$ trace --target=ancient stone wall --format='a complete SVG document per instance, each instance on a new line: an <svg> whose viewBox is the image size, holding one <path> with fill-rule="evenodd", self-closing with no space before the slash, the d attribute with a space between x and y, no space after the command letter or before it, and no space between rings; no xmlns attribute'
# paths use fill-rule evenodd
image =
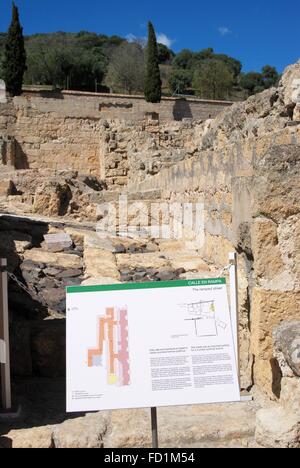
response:
<svg viewBox="0 0 300 468"><path fill-rule="evenodd" d="M130 151L129 144L137 138L141 131L149 129L150 140L154 132L158 133L158 121L166 125L176 125L175 121L195 119L205 120L215 116L232 103L228 102L168 99L164 98L160 104L148 104L142 97L101 95L65 91L61 93L52 93L28 92L4 104L0 103L0 164L20 169L36 169L73 170L103 178L107 175L109 184L124 186L127 182L127 168L125 152ZM106 125L107 120L112 121L112 131L102 137L101 129ZM109 154L106 160L106 138L110 139L108 153L112 153L116 142L114 162ZM144 136L140 141L144 151L147 137ZM180 146L184 146L183 141L187 139L182 135ZM167 131L163 142L168 142ZM170 139L168 147L173 147ZM120 157L125 160L121 165ZM156 126L153 132L150 126ZM153 124L147 125L148 120ZM174 163L178 160L175 155ZM166 143L163 147L167 149Z"/></svg>
<svg viewBox="0 0 300 468"><path fill-rule="evenodd" d="M160 121L167 122L175 120L180 121L186 118L197 120L205 120L210 118L214 118L221 112L232 105L232 101L221 101L203 100L192 98L183 99L177 98L162 98L161 102L157 104L147 103L143 96L99 94L85 92L69 91L64 91L60 93L46 92L30 92L28 91L23 94L32 101L32 105L41 112L54 112L69 117L100 119L115 119L138 122L145 119L145 116L150 115L158 116Z"/></svg>
<svg viewBox="0 0 300 468"><path fill-rule="evenodd" d="M270 89L241 103L235 104L212 120L198 121L158 121L154 113L141 112L139 121L129 120L123 116L130 108L114 106L102 96L106 114L100 112L98 96L82 94L74 100L71 92L53 97L25 95L0 108L0 124L3 132L2 153L6 155L2 160L3 167L7 167L9 159L13 168L22 169L0 184L0 192L9 203L17 199L19 209L25 206L28 211L43 214L46 205L48 216L72 216L79 220L97 221L95 206L103 201L117 202L119 191L125 191L135 200L154 201L199 201L204 203L205 215L205 243L197 253L209 263L221 267L227 265L229 252L235 250L239 255L240 334L242 387L247 388L256 384L272 398L276 397L274 386L278 379L279 369L273 356L272 330L283 320L297 318L299 314L300 291L299 270L299 231L300 107L294 99L293 82L300 79L300 63L288 68L278 89ZM79 178L77 172L103 178L105 184L95 188L95 182ZM27 168L33 171L35 183L28 181L31 172ZM180 269L184 261L180 258L175 266ZM17 193L11 194L11 181L14 185ZM69 169L75 171L74 175L65 173ZM123 104L127 102L124 97L119 97ZM95 261L91 254L91 265Z"/></svg>
<svg viewBox="0 0 300 468"><path fill-rule="evenodd" d="M204 258L220 266L228 264L228 253L232 250L239 252L240 335L242 370L242 385L246 386L255 383L271 397L275 399L274 384L278 379L278 368L273 358L272 329L282 321L299 318L300 291L299 282L299 212L300 126L298 105L290 103L291 83L300 77L300 64L287 71L279 88L267 91L241 104L237 104L210 123L201 135L201 141L195 154L168 168L163 168L160 173L141 182L128 185L131 190L162 191L162 198L166 200L178 199L179 194L198 194L199 200L204 202L205 212L205 242L202 252Z"/></svg>

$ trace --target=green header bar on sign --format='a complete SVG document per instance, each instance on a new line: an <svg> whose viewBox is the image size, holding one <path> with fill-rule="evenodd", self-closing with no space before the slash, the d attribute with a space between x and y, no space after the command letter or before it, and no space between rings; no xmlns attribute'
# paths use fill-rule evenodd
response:
<svg viewBox="0 0 300 468"><path fill-rule="evenodd" d="M187 287L203 286L222 285L226 284L226 278L209 278L207 279L202 279L184 280L178 281L158 282L136 283L117 284L96 286L76 286L66 287L67 294L80 293L111 291L132 290L164 288Z"/></svg>

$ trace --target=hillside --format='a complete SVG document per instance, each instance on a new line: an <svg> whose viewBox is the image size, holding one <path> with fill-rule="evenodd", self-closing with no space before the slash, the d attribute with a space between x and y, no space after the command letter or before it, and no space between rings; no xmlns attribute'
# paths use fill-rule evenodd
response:
<svg viewBox="0 0 300 468"><path fill-rule="evenodd" d="M46 85L58 88L92 91L106 91L126 93L143 93L145 45L142 40L132 43L118 36L107 36L85 31L77 33L70 33L60 32L48 34L37 34L25 37L27 57L27 69L24 79L24 85ZM264 67L261 73L255 72L245 74L241 71L243 66L240 61L225 54L217 54L210 47L196 52L187 49L183 50L176 54L165 46L159 43L159 55L163 85L163 91L165 95L186 94L196 95L202 98L240 100L277 84L279 76L275 68L270 66ZM5 49L6 33L0 33L0 79L2 75L1 66Z"/></svg>

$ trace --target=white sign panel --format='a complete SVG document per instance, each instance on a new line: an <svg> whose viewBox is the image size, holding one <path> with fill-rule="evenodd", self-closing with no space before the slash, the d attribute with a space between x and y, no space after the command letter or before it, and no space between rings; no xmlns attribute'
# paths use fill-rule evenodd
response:
<svg viewBox="0 0 300 468"><path fill-rule="evenodd" d="M0 364L6 364L6 346L4 341L0 339Z"/></svg>
<svg viewBox="0 0 300 468"><path fill-rule="evenodd" d="M225 278L215 279L101 286L67 287L67 412L73 412L163 406L239 401L240 396L233 336L230 317Z"/></svg>
<svg viewBox="0 0 300 468"><path fill-rule="evenodd" d="M2 80L0 80L0 103L5 103L7 102L6 93L6 86L4 81Z"/></svg>

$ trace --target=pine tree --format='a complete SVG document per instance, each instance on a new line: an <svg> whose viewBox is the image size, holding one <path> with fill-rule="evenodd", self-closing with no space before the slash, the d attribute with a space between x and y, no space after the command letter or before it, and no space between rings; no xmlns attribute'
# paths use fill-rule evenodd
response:
<svg viewBox="0 0 300 468"><path fill-rule="evenodd" d="M148 27L148 34L147 57L146 75L145 86L145 97L147 102L155 103L159 103L161 100L161 93L162 83L160 75L159 63L158 48L157 41L154 28L151 22L149 22Z"/></svg>
<svg viewBox="0 0 300 468"><path fill-rule="evenodd" d="M11 96L19 96L22 92L23 75L26 69L26 56L23 33L23 29L20 23L18 9L13 2L12 9L12 20L8 32L5 49L5 53L3 66L4 76L4 80L6 84L6 88Z"/></svg>

